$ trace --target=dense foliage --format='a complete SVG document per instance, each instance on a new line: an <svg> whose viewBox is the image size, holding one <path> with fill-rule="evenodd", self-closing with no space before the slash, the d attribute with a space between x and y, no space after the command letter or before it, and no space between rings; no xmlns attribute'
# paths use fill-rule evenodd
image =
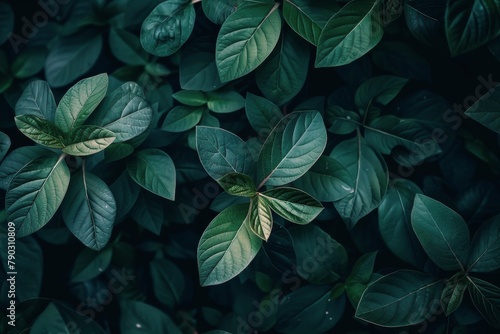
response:
<svg viewBox="0 0 500 334"><path fill-rule="evenodd" d="M2 271L0 333L290 333L492 333L500 329L500 88L500 0L281 0L42 0L34 3L0 1L0 227Z"/></svg>

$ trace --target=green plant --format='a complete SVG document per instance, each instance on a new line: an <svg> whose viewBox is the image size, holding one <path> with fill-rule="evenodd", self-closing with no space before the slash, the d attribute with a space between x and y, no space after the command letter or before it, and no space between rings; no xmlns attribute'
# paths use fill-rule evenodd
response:
<svg viewBox="0 0 500 334"><path fill-rule="evenodd" d="M399 331L411 333L490 333L500 327L499 280L500 165L499 152L500 5L497 0L363 0L341 1L313 0L146 0L45 0L37 2L0 3L0 198L1 246L0 304L7 317L0 317L0 332L151 333L372 333Z"/></svg>

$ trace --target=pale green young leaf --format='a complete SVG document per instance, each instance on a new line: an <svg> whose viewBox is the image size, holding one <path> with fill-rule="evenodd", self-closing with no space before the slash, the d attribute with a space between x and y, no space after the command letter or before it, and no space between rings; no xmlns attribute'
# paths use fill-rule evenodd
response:
<svg viewBox="0 0 500 334"><path fill-rule="evenodd" d="M114 133L108 129L92 125L83 125L75 128L65 135L64 143L65 147L61 150L65 153L75 156L85 156L97 153L103 150L113 143L116 137Z"/></svg>
<svg viewBox="0 0 500 334"><path fill-rule="evenodd" d="M263 200L261 196L257 195L251 199L249 210L247 215L245 219L245 223L249 226L252 232L265 241L267 241L271 233L273 224L273 220L272 213L270 208Z"/></svg>
<svg viewBox="0 0 500 334"><path fill-rule="evenodd" d="M197 107L205 105L207 103L208 99L207 95L204 92L195 90L180 90L172 95L173 98L179 102L187 106L190 106Z"/></svg>
<svg viewBox="0 0 500 334"><path fill-rule="evenodd" d="M217 181L226 192L232 195L248 197L253 197L256 192L255 184L252 178L247 175L240 173L229 173L225 175Z"/></svg>
<svg viewBox="0 0 500 334"><path fill-rule="evenodd" d="M440 299L441 305L447 317L452 313L462 304L463 296L469 284L466 276L461 272L459 272L453 276L449 279L445 281L445 285Z"/></svg>
<svg viewBox="0 0 500 334"><path fill-rule="evenodd" d="M219 113L230 113L242 109L245 105L245 100L238 92L230 90L218 90L216 91L212 91L207 93L207 97L208 99L207 103L208 109L214 112Z"/></svg>
<svg viewBox="0 0 500 334"><path fill-rule="evenodd" d="M16 116L15 121L17 127L23 134L37 143L47 147L56 148L64 148L64 133L52 123L38 116L27 114L24 115Z"/></svg>

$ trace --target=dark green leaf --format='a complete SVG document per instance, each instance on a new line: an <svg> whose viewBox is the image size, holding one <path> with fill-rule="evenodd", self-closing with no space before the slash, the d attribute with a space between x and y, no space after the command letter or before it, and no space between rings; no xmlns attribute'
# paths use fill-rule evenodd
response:
<svg viewBox="0 0 500 334"><path fill-rule="evenodd" d="M364 292L358 305L355 316L358 318L374 324L386 327L397 327L417 324L430 318L436 310L434 304L440 297L443 289L443 285L442 281L420 272L407 270L400 270L385 276L372 283Z"/></svg>
<svg viewBox="0 0 500 334"><path fill-rule="evenodd" d="M39 334L47 333L47 329L51 328L50 329L51 332L60 333L70 333L66 325L66 322L54 304L50 302L44 310L36 319L32 325L30 329L30 333Z"/></svg>
<svg viewBox="0 0 500 334"><path fill-rule="evenodd" d="M460 215L440 202L421 194L416 194L413 208L411 214L412 226L422 246L431 259L440 267L445 270L463 270L469 254L469 230L465 222Z"/></svg>
<svg viewBox="0 0 500 334"><path fill-rule="evenodd" d="M339 5L332 1L308 0L286 0L283 4L283 15L288 25L298 34L313 45L317 45L322 29L330 18L339 10Z"/></svg>
<svg viewBox="0 0 500 334"><path fill-rule="evenodd" d="M253 2L249 1L240 7L224 21L217 37L216 50L216 63L221 81L226 82L239 78L252 71L260 65L270 54L278 42L281 30L281 18L278 9L279 4Z"/></svg>
<svg viewBox="0 0 500 334"><path fill-rule="evenodd" d="M170 132L183 132L193 128L199 123L202 117L206 107L200 107L178 106L170 110L166 117L162 126L162 130Z"/></svg>
<svg viewBox="0 0 500 334"><path fill-rule="evenodd" d="M45 76L51 87L62 87L72 82L84 74L87 73L97 60L101 52L103 40L101 34L92 34L85 32L85 33L61 38L52 46L46 59L45 66Z"/></svg>
<svg viewBox="0 0 500 334"><path fill-rule="evenodd" d="M134 147L131 145L127 143L112 143L106 148L104 152L105 154L105 162L108 163L120 160L125 158L131 155L134 151Z"/></svg>
<svg viewBox="0 0 500 334"><path fill-rule="evenodd" d="M373 48L381 39L383 35L383 30L379 22L381 9L381 1L377 0L355 0L348 3L330 18L323 28L317 43L318 47L315 63L315 67L324 67L346 65L361 57Z"/></svg>
<svg viewBox="0 0 500 334"><path fill-rule="evenodd" d="M162 226L166 223L164 204L165 206L163 199L147 191L141 191L140 196L138 196L133 207L130 212L130 216L141 226L155 234L160 235Z"/></svg>
<svg viewBox="0 0 500 334"><path fill-rule="evenodd" d="M145 303L138 301L125 301L121 304L120 333L125 334L148 334L159 333L182 334L181 330L180 330L169 316L158 309Z"/></svg>
<svg viewBox="0 0 500 334"><path fill-rule="evenodd" d="M300 190L287 187L280 187L265 191L259 194L263 201L265 203L276 213L286 219L294 223L304 225L310 222L323 210L323 206L315 199L308 194Z"/></svg>
<svg viewBox="0 0 500 334"><path fill-rule="evenodd" d="M140 191L140 187L137 183L132 180L127 171L124 171L110 187L116 202L117 211L116 220L119 223L129 212L138 198Z"/></svg>
<svg viewBox="0 0 500 334"><path fill-rule="evenodd" d="M359 114L353 111L349 111L342 108L338 106L333 106L327 109L327 118L331 124L330 128L327 130L332 133L341 135L345 134L349 134L356 130L360 125L361 120Z"/></svg>
<svg viewBox="0 0 500 334"><path fill-rule="evenodd" d="M109 42L111 51L114 56L119 60L126 64L131 65L138 65L136 66L145 65L147 62L149 57L142 47L140 41L139 37L125 30L120 29L112 28L109 34Z"/></svg>
<svg viewBox="0 0 500 334"><path fill-rule="evenodd" d="M500 134L500 89L493 89L479 98L466 112L466 114L486 127Z"/></svg>
<svg viewBox="0 0 500 334"><path fill-rule="evenodd" d="M360 283L367 284L372 276L374 264L377 255L377 251L365 254L358 259L354 265L349 276L347 277L346 281L346 285L349 285L353 283Z"/></svg>
<svg viewBox="0 0 500 334"><path fill-rule="evenodd" d="M105 247L101 252L97 252L91 249L87 248L83 249L78 256L75 261L71 274L71 282L84 282L93 279L103 273L107 269L111 262L113 251L113 247Z"/></svg>
<svg viewBox="0 0 500 334"><path fill-rule="evenodd" d="M103 73L80 81L70 88L62 98L57 107L55 114L55 123L63 132L68 132L79 126L83 125L92 112L95 110L106 94L108 86L108 78L107 74Z"/></svg>
<svg viewBox="0 0 500 334"><path fill-rule="evenodd" d="M500 35L500 4L498 1L484 0L474 0L472 1L458 0L457 1L447 2L445 17L446 34L449 46L452 56L454 56L473 50L491 41Z"/></svg>
<svg viewBox="0 0 500 334"><path fill-rule="evenodd" d="M14 29L14 13L11 6L5 2L0 2L0 45L4 43L8 40L10 33L12 33Z"/></svg>
<svg viewBox="0 0 500 334"><path fill-rule="evenodd" d="M196 126L196 144L199 157L204 168L211 177L216 180L221 178L225 175L229 173L235 172L247 174L251 166L251 161L248 160L249 155L246 143L237 136L225 130L218 128L203 126Z"/></svg>
<svg viewBox="0 0 500 334"><path fill-rule="evenodd" d="M245 103L245 110L248 121L252 127L258 134L260 138L267 138L273 129L283 117L280 109L272 102L264 98L247 92Z"/></svg>
<svg viewBox="0 0 500 334"><path fill-rule="evenodd" d="M466 276L461 272L459 272L448 280L446 282L440 299L441 305L447 317L452 313L461 305L464 293L467 288L469 283Z"/></svg>
<svg viewBox="0 0 500 334"><path fill-rule="evenodd" d="M211 36L204 36L194 40L183 49L180 60L179 67L180 84L182 89L193 90L210 91L218 89L223 85L220 80L215 61L215 50L216 38ZM201 5L205 6L205 5L208 1L203 1Z"/></svg>
<svg viewBox="0 0 500 334"><path fill-rule="evenodd" d="M12 61L11 70L14 76L15 77L21 79L27 78L35 75L43 69L46 57L48 52L45 47L33 47L35 48L30 48L18 54L16 58Z"/></svg>
<svg viewBox="0 0 500 334"><path fill-rule="evenodd" d="M167 306L171 310L180 303L185 290L185 279L183 274L177 266L169 260L161 258L153 260L150 264L150 270L154 288L154 293L157 298L162 304Z"/></svg>
<svg viewBox="0 0 500 334"><path fill-rule="evenodd" d="M205 105L207 102L207 96L204 92L200 91L192 90L182 90L173 94L172 97L182 104L189 106L197 107Z"/></svg>
<svg viewBox="0 0 500 334"><path fill-rule="evenodd" d="M238 93L234 91L228 90L218 90L216 91L208 92L207 95L208 98L207 105L210 110L217 113L230 113L242 109L245 105L245 99Z"/></svg>
<svg viewBox="0 0 500 334"><path fill-rule="evenodd" d="M273 130L266 140L260 152L257 167L258 179L260 183L257 187L258 189L263 185L270 185L277 186L289 183L297 179L304 174L310 169L321 155L326 145L326 130L321 115L315 111L309 111L307 112L294 112L284 117Z"/></svg>
<svg viewBox="0 0 500 334"><path fill-rule="evenodd" d="M54 121L56 106L55 100L49 85L46 81L36 80L28 85L24 90L21 96L15 106L15 111L16 115L25 115L25 114L38 116L50 121Z"/></svg>
<svg viewBox="0 0 500 334"><path fill-rule="evenodd" d="M309 285L300 288L287 295L284 300L278 307L275 327L280 333L295 334L301 334L313 331L319 333L323 333L330 332L331 330L343 316L345 307L345 299L344 294L335 299L331 294L331 285Z"/></svg>
<svg viewBox="0 0 500 334"><path fill-rule="evenodd" d="M388 175L386 163L379 154L370 147L358 133L358 137L343 141L335 147L330 156L335 159L346 168L355 184L349 194L340 200L334 202L335 207L347 225L349 229L355 226L359 219L365 216L379 206L386 192L388 181Z"/></svg>
<svg viewBox="0 0 500 334"><path fill-rule="evenodd" d="M244 223L245 218L248 212L248 204L237 204L229 207L217 215L207 227L200 240L198 247L198 266L200 278L200 282L202 286L221 284L233 278L243 271L250 263L260 249L262 240L250 230L248 224Z"/></svg>
<svg viewBox="0 0 500 334"><path fill-rule="evenodd" d="M404 3L404 8L405 20L409 30L414 37L423 44L436 48L442 47L446 44L446 40L444 19L446 0L406 0Z"/></svg>
<svg viewBox="0 0 500 334"><path fill-rule="evenodd" d="M396 97L409 80L408 79L389 75L385 75L381 76L377 76L369 79L362 83L356 91L355 96L355 102L362 115L369 110L371 105L375 103L379 103L383 105L386 105Z"/></svg>
<svg viewBox="0 0 500 334"><path fill-rule="evenodd" d="M244 0L206 0L202 1L202 5L203 11L209 20L218 25L222 25L229 15L232 14L243 1Z"/></svg>
<svg viewBox="0 0 500 334"><path fill-rule="evenodd" d="M12 179L16 173L33 160L45 154L52 154L52 152L45 148L38 146L26 146L15 149L11 152L5 159L0 166L0 188L6 191Z"/></svg>
<svg viewBox="0 0 500 334"><path fill-rule="evenodd" d="M276 47L276 52L272 53L265 63L255 71L257 85L264 96L278 105L282 105L290 100L297 95L304 85L308 73L310 53L309 50L309 45L293 32L285 29Z"/></svg>
<svg viewBox="0 0 500 334"><path fill-rule="evenodd" d="M11 145L11 141L8 135L0 131L0 162L1 162L7 153Z"/></svg>
<svg viewBox="0 0 500 334"><path fill-rule="evenodd" d="M491 272L500 268L500 216L498 215L484 222L474 236L472 243L468 261L467 264L467 270L473 272Z"/></svg>
<svg viewBox="0 0 500 334"><path fill-rule="evenodd" d="M160 3L149 15L144 21L141 28L140 41L146 51L157 56L164 57L174 54L187 40L190 36L193 29L196 16L192 0L172 0Z"/></svg>
<svg viewBox="0 0 500 334"><path fill-rule="evenodd" d="M320 201L329 202L339 200L348 195L353 188L354 185L350 175L346 168L334 159L328 156L321 156L311 168L301 177L293 182L293 185L309 194L313 197Z"/></svg>
<svg viewBox="0 0 500 334"><path fill-rule="evenodd" d="M413 206L415 194L421 192L417 185L410 181L403 179L397 179L392 181L385 196L380 204L378 211L379 232L387 247L397 256L404 261L418 268L422 268L426 259L426 255L418 239L415 234L411 225L411 211Z"/></svg>
<svg viewBox="0 0 500 334"><path fill-rule="evenodd" d="M61 150L65 153L75 156L85 156L94 154L105 149L114 141L116 137L114 133L106 128L90 125L83 125L75 128L65 135L64 143L65 147Z"/></svg>
<svg viewBox="0 0 500 334"><path fill-rule="evenodd" d="M132 179L142 187L147 190L157 195L170 200L175 200L175 179L176 179L174 163L168 154L158 149L150 149L144 149L134 154L127 162L127 170Z"/></svg>
<svg viewBox="0 0 500 334"><path fill-rule="evenodd" d="M316 225L309 225L305 226L297 226L290 229L297 260L297 273L308 281L317 284L328 284L337 281L343 273L347 265L347 253L344 247Z"/></svg>
<svg viewBox="0 0 500 334"><path fill-rule="evenodd" d="M86 172L84 168L83 170L73 175L64 201L61 207L62 216L67 227L84 245L94 250L101 250L107 244L110 239L116 215L116 203L113 194L105 182L93 174Z"/></svg>
<svg viewBox="0 0 500 334"><path fill-rule="evenodd" d="M477 278L468 276L470 282L469 291L471 298L476 308L483 316L487 320L489 324L496 328L500 328L500 288L490 283Z"/></svg>
<svg viewBox="0 0 500 334"><path fill-rule="evenodd" d="M70 181L70 173L69 169L64 161L64 156L59 156L55 154L51 154L32 160L16 173L11 182L7 191L5 205L7 212L7 219L15 223L18 237L26 236L35 232L44 226L53 216L61 204L68 188Z"/></svg>
<svg viewBox="0 0 500 334"><path fill-rule="evenodd" d="M61 130L52 123L38 116L26 114L27 115L16 116L15 121L16 125L21 132L29 138L37 143L47 147L58 148L62 148L65 146L63 140L64 135Z"/></svg>
<svg viewBox="0 0 500 334"><path fill-rule="evenodd" d="M89 123L103 127L115 133L116 137L115 142L122 142L136 137L142 134L148 129L153 118L153 110L145 98L141 87L137 84L132 82L128 82L119 87L110 95L104 98L98 109L93 114L89 120Z"/></svg>

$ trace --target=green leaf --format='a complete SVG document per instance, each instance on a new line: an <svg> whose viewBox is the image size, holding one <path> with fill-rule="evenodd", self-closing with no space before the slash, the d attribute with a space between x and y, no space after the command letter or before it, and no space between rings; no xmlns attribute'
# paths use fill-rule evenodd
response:
<svg viewBox="0 0 500 334"><path fill-rule="evenodd" d="M245 105L245 99L238 93L234 91L228 90L218 90L216 91L208 92L207 95L208 100L207 105L210 110L217 113L230 113L242 109Z"/></svg>
<svg viewBox="0 0 500 334"><path fill-rule="evenodd" d="M120 333L125 334L165 333L174 334L182 334L181 330L176 325L172 319L166 314L154 307L145 303L138 301L129 301L127 300L120 304L121 313L120 320Z"/></svg>
<svg viewBox="0 0 500 334"><path fill-rule="evenodd" d="M278 306L275 328L281 333L294 334L301 334L309 332L322 333L326 333L331 332L331 330L343 316L345 308L345 299L344 294L337 298L332 298L331 285L307 285L296 290L287 295Z"/></svg>
<svg viewBox="0 0 500 334"><path fill-rule="evenodd" d="M421 190L413 182L403 179L394 179L391 183L386 194L380 204L378 211L378 225L380 234L385 244L391 252L402 260L418 268L423 268L425 262L427 257L418 239L415 234L411 225L411 211L413 207L414 199L416 193L421 193Z"/></svg>
<svg viewBox="0 0 500 334"><path fill-rule="evenodd" d="M474 236L472 241L471 248L467 265L467 270L471 272L492 272L500 268L500 216L497 215L484 222Z"/></svg>
<svg viewBox="0 0 500 334"><path fill-rule="evenodd" d="M64 161L64 156L59 156L55 154L51 154L34 159L24 166L13 178L7 191L5 205L7 212L7 220L15 222L17 233L17 237L22 237L34 233L45 225L53 216L61 204L68 188L70 181L70 173L69 169Z"/></svg>
<svg viewBox="0 0 500 334"><path fill-rule="evenodd" d="M42 313L38 316L32 325L30 329L30 333L39 334L47 333L47 329L51 328L50 329L51 332L60 333L67 334L65 333L70 333L68 327L66 326L66 322L58 310L54 303L49 303Z"/></svg>
<svg viewBox="0 0 500 334"><path fill-rule="evenodd" d="M335 207L343 219L349 229L355 226L358 221L379 206L386 192L388 181L388 176L387 167L382 157L368 145L366 141L358 134L357 137L344 141L337 145L331 153L330 157L334 158L346 168L354 182L352 189L349 194L338 201L334 202Z"/></svg>
<svg viewBox="0 0 500 334"><path fill-rule="evenodd" d="M356 130L359 126L361 121L359 114L353 111L349 111L337 106L328 107L326 116L331 125L328 131L335 134L341 134L339 135L349 134Z"/></svg>
<svg viewBox="0 0 500 334"><path fill-rule="evenodd" d="M214 285L223 283L233 278L243 271L250 263L260 249L262 240L250 230L249 225L244 223L248 210L248 204L237 204L227 208L216 216L207 227L200 239L197 253L200 282L202 286Z"/></svg>
<svg viewBox="0 0 500 334"><path fill-rule="evenodd" d="M282 217L294 223L303 225L310 223L323 209L323 205L308 194L300 190L289 187L279 187L262 192L259 196L261 196L264 203L265 203L275 212Z"/></svg>
<svg viewBox="0 0 500 334"><path fill-rule="evenodd" d="M297 273L308 281L317 284L328 284L337 281L343 273L347 266L347 253L344 247L316 225L310 225L304 226L297 226L290 229L297 261Z"/></svg>
<svg viewBox="0 0 500 334"><path fill-rule="evenodd" d="M240 173L230 173L217 180L217 181L226 192L232 195L248 197L254 196L256 191L254 182L250 176Z"/></svg>
<svg viewBox="0 0 500 334"><path fill-rule="evenodd" d="M130 211L130 215L138 224L156 235L160 235L162 227L167 221L165 215L165 210L164 208L165 204L163 199L149 192L142 190L136 200L134 205Z"/></svg>
<svg viewBox="0 0 500 334"><path fill-rule="evenodd" d="M140 39L135 35L123 29L111 28L109 35L109 41L111 52L116 58L126 64L139 66L144 65L147 63L149 56L144 50L141 45Z"/></svg>
<svg viewBox="0 0 500 334"><path fill-rule="evenodd" d="M153 283L155 296L162 304L167 306L171 310L180 303L185 291L185 278L183 274L177 266L169 260L162 258L157 258L151 262L149 266Z"/></svg>
<svg viewBox="0 0 500 334"><path fill-rule="evenodd" d="M140 39L141 44L147 52L160 57L165 57L174 54L187 40L190 36L193 30L196 16L192 0L171 0L160 3L149 15L144 21L141 28Z"/></svg>
<svg viewBox="0 0 500 334"><path fill-rule="evenodd" d="M16 173L29 163L35 159L45 154L53 154L50 150L40 146L24 146L14 150L10 153L7 156L0 166L0 189L7 190L8 187L12 179Z"/></svg>
<svg viewBox="0 0 500 334"><path fill-rule="evenodd" d="M355 103L361 112L362 115L369 110L371 105L375 103L379 103L383 105L386 105L394 99L408 82L408 79L390 75L379 76L373 77L363 82L356 91L355 96Z"/></svg>
<svg viewBox="0 0 500 334"><path fill-rule="evenodd" d="M62 98L57 107L55 114L55 125L65 132L68 132L79 126L83 125L92 112L95 110L106 94L108 86L108 77L106 73L103 73L80 81L70 88Z"/></svg>
<svg viewBox="0 0 500 334"><path fill-rule="evenodd" d="M108 163L117 161L125 158L131 155L134 151L134 147L127 143L122 143L113 143L108 146L104 151L105 155L105 162Z"/></svg>
<svg viewBox="0 0 500 334"><path fill-rule="evenodd" d="M0 131L0 162L2 161L9 149L11 145L11 141L8 135Z"/></svg>
<svg viewBox="0 0 500 334"><path fill-rule="evenodd" d="M55 100L49 85L46 81L36 80L30 83L24 90L15 106L15 111L16 115L25 115L25 114L38 116L52 122L54 118L56 107Z"/></svg>
<svg viewBox="0 0 500 334"><path fill-rule="evenodd" d="M84 245L94 250L101 250L107 244L110 239L116 215L116 203L113 194L105 182L98 177L92 174L87 172L83 169L72 176L66 197L61 207L62 216L67 227Z"/></svg>
<svg viewBox="0 0 500 334"><path fill-rule="evenodd" d="M46 47L34 47L25 50L17 55L16 58L12 61L11 70L14 76L15 77L21 79L27 78L35 75L43 69L45 61L48 51Z"/></svg>
<svg viewBox="0 0 500 334"><path fill-rule="evenodd" d="M145 98L142 89L138 84L131 82L127 82L117 89L110 95L105 97L103 101L92 115L88 122L105 128L113 132L116 136L115 143L126 141L136 137L142 134L148 129L153 118L153 110Z"/></svg>
<svg viewBox="0 0 500 334"><path fill-rule="evenodd" d="M441 150L437 144L431 146L427 143L433 140L431 133L426 130L424 126L417 122L410 119L400 119L391 115L386 115L375 119L366 126L365 124L365 137L372 147L382 154L390 154L395 147L401 146L405 147L408 151L412 152L411 159L412 164L415 165L429 157L438 154Z"/></svg>
<svg viewBox="0 0 500 334"><path fill-rule="evenodd" d="M309 45L293 32L285 29L282 34L275 51L269 57L255 72L257 86L264 95L264 96L278 105L282 105L290 100L297 95L304 85L308 73L310 53L309 49Z"/></svg>
<svg viewBox="0 0 500 334"><path fill-rule="evenodd" d="M117 212L116 218L116 222L122 221L127 215L130 211L134 204L138 198L141 189L139 185L131 179L127 171L124 171L110 187L116 202Z"/></svg>
<svg viewBox="0 0 500 334"><path fill-rule="evenodd" d="M348 3L330 18L323 28L317 43L318 47L315 63L315 67L320 67L339 66L348 64L361 57L377 45L383 35L383 30L379 22L379 17L381 10L381 1L377 0L355 0Z"/></svg>
<svg viewBox="0 0 500 334"><path fill-rule="evenodd" d="M294 112L284 117L273 130L266 140L260 152L257 167L258 179L260 183L257 188L259 189L262 185L280 186L291 182L297 179L308 171L319 158L325 148L327 139L326 132L322 118L318 111L309 111L307 112Z"/></svg>
<svg viewBox="0 0 500 334"><path fill-rule="evenodd" d="M421 194L416 194L413 208L411 214L412 226L422 246L431 259L440 267L445 270L460 270L464 271L464 265L467 261L469 253L469 230L466 223L461 216L440 202Z"/></svg>
<svg viewBox="0 0 500 334"><path fill-rule="evenodd" d="M362 295L368 284L372 276L374 264L377 253L377 251L365 254L356 261L349 276L347 277L345 285L345 289L349 299L352 305L357 308Z"/></svg>
<svg viewBox="0 0 500 334"><path fill-rule="evenodd" d="M445 17L446 36L452 56L454 56L471 51L491 41L500 35L500 22L499 17L500 9L500 5L499 1L481 0L468 1L462 0L447 2Z"/></svg>
<svg viewBox="0 0 500 334"><path fill-rule="evenodd" d="M404 2L404 10L405 20L409 30L416 39L427 46L430 46L436 48L442 48L446 43L446 39L444 21L444 17L446 1L437 2L433 1L408 0Z"/></svg>
<svg viewBox="0 0 500 334"><path fill-rule="evenodd" d="M64 144L63 140L64 134L52 123L38 116L26 114L27 115L16 116L15 121L16 125L21 132L29 138L37 143L47 147L56 148L63 148Z"/></svg>
<svg viewBox="0 0 500 334"><path fill-rule="evenodd" d="M84 32L61 38L51 47L45 62L45 76L51 87L61 87L69 84L89 71L97 60L101 52L103 40L101 35L88 32Z"/></svg>
<svg viewBox="0 0 500 334"><path fill-rule="evenodd" d="M83 125L75 128L65 135L65 139L64 141L65 147L61 150L65 153L75 156L85 156L94 154L107 148L116 138L115 134L109 130L101 127L90 125Z"/></svg>
<svg viewBox="0 0 500 334"><path fill-rule="evenodd" d="M309 194L313 197L320 201L330 202L339 200L348 195L354 186L352 178L346 168L334 159L328 156L321 156L311 168L301 177L293 182L293 185Z"/></svg>
<svg viewBox="0 0 500 334"><path fill-rule="evenodd" d="M248 92L246 95L245 104L245 110L248 121L252 127L258 134L260 138L267 138L271 131L283 117L280 109L272 102L264 98Z"/></svg>
<svg viewBox="0 0 500 334"><path fill-rule="evenodd" d="M162 130L170 132L183 132L193 128L199 123L201 119L206 108L204 107L197 108L197 107L182 106L178 106L170 110L166 117L162 126Z"/></svg>
<svg viewBox="0 0 500 334"><path fill-rule="evenodd" d="M484 126L500 134L500 89L493 88L493 89L479 98L465 113L470 117Z"/></svg>
<svg viewBox="0 0 500 334"><path fill-rule="evenodd" d="M249 155L246 143L237 136L232 133L220 128L201 126L196 126L196 144L199 157L204 168L211 177L216 180L221 178L229 173L236 172L246 174L251 167L251 161L249 161Z"/></svg>
<svg viewBox="0 0 500 334"><path fill-rule="evenodd" d="M215 50L216 38L212 36L203 36L194 40L185 47L182 52L179 64L179 77L181 88L187 90L213 91L219 88L223 85L220 80L215 61ZM202 4L204 7L207 1L203 1Z"/></svg>
<svg viewBox="0 0 500 334"><path fill-rule="evenodd" d="M77 257L72 270L71 275L71 282L84 282L93 279L103 273L109 266L111 262L113 251L113 247L105 247L101 252L97 252L91 249L87 248L83 249Z"/></svg>
<svg viewBox="0 0 500 334"><path fill-rule="evenodd" d="M332 1L308 0L285 0L283 4L283 15L288 25L298 34L303 38L312 44L317 46L320 34L323 28L328 21L339 9L338 4Z"/></svg>
<svg viewBox="0 0 500 334"><path fill-rule="evenodd" d="M261 196L257 195L251 199L249 210L245 220L244 224L248 224L252 232L256 234L260 238L266 241L268 240L271 234L273 223L273 219L271 210L269 206L264 201Z"/></svg>
<svg viewBox="0 0 500 334"><path fill-rule="evenodd" d="M434 304L439 299L443 289L443 285L442 281L420 272L407 270L400 270L383 277L368 286L361 298L356 311L355 317L374 324L386 327L397 327L417 324L430 318L436 310Z"/></svg>
<svg viewBox="0 0 500 334"><path fill-rule="evenodd" d="M202 8L204 13L209 20L218 25L222 25L229 15L232 14L243 1L244 0L206 0L202 2Z"/></svg>
<svg viewBox="0 0 500 334"><path fill-rule="evenodd" d="M470 284L469 293L475 307L488 322L492 326L496 328L500 328L500 288L490 283L474 277L468 276Z"/></svg>
<svg viewBox="0 0 500 334"><path fill-rule="evenodd" d="M182 104L189 106L197 107L205 105L208 101L207 96L204 92L200 91L192 90L182 90L173 94L172 97Z"/></svg>
<svg viewBox="0 0 500 334"><path fill-rule="evenodd" d="M15 262L15 271L17 272L16 281L16 285L23 288L21 289L16 289L16 296L19 301L23 301L38 297L40 296L42 285L44 270L44 259L42 249L34 236L29 236L24 238L16 239L15 244L15 248L14 261L12 258L12 253L11 248L7 246L7 235L2 233L2 238L4 238L6 247L0 250L0 257L2 260L4 273L10 272L13 270L8 268L8 260ZM9 253L11 257L9 260Z"/></svg>
<svg viewBox="0 0 500 334"><path fill-rule="evenodd" d="M456 274L448 280L447 280L440 299L441 305L447 317L452 313L461 305L464 293L467 288L469 284L466 276L461 272L459 272Z"/></svg>
<svg viewBox="0 0 500 334"><path fill-rule="evenodd" d="M14 29L14 13L11 6L5 2L0 2L0 45L4 43L8 40L10 34Z"/></svg>
<svg viewBox="0 0 500 334"><path fill-rule="evenodd" d="M257 68L271 53L278 41L281 30L281 18L278 9L279 3L273 4L248 1L240 7L224 21L217 37L216 50L216 63L221 81L226 82L236 79L245 75Z"/></svg>
<svg viewBox="0 0 500 334"><path fill-rule="evenodd" d="M142 187L147 190L157 195L170 200L175 200L175 182L176 176L174 163L168 154L158 149L151 148L149 149L143 149L133 155L130 160L127 161L127 170L132 179Z"/></svg>

